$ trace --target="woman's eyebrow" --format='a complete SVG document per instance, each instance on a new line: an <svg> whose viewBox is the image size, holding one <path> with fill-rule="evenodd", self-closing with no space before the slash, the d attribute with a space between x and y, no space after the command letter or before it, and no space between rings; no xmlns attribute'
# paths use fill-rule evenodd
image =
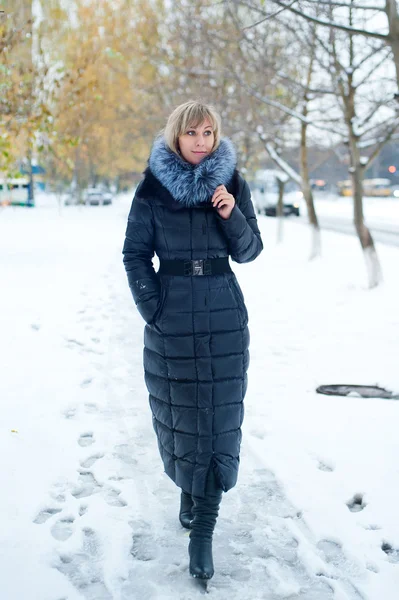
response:
<svg viewBox="0 0 399 600"><path fill-rule="evenodd" d="M199 129L199 127L189 127L188 130L195 130ZM210 126L206 126L205 129L212 128L212 125L208 125Z"/></svg>

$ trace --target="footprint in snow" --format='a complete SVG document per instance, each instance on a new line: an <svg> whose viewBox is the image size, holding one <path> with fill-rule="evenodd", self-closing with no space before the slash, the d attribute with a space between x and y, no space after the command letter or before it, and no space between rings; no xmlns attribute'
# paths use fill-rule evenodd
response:
<svg viewBox="0 0 399 600"><path fill-rule="evenodd" d="M394 547L389 543L385 541L384 541L381 547L381 548L385 553L388 557L389 561L392 563L399 563L399 548Z"/></svg>
<svg viewBox="0 0 399 600"><path fill-rule="evenodd" d="M340 562L343 555L342 549L342 545L338 542L326 539L322 539L317 544L317 548L322 551L327 561L327 562L336 564L336 563Z"/></svg>
<svg viewBox="0 0 399 600"><path fill-rule="evenodd" d="M151 532L151 525L142 521L133 521L128 523L132 529L132 537L133 541L130 553L135 559L143 562L154 560L157 558L157 545L153 542L155 542L153 534Z"/></svg>
<svg viewBox="0 0 399 600"><path fill-rule="evenodd" d="M98 407L96 403L91 402L89 403L85 403L84 406L86 412L92 414L98 412Z"/></svg>
<svg viewBox="0 0 399 600"><path fill-rule="evenodd" d="M86 353L96 354L99 355L103 355L104 353L105 352L88 347L85 343L75 339L71 338L67 339L66 340L66 347L70 349L73 349L78 348L82 351Z"/></svg>
<svg viewBox="0 0 399 600"><path fill-rule="evenodd" d="M105 486L105 487L96 480L92 472L88 471L80 471L78 483L70 493L77 499L85 498L93 495L93 494L101 492L104 499L109 506L119 507L123 507L127 506L127 502L120 497L121 491L111 487Z"/></svg>
<svg viewBox="0 0 399 600"><path fill-rule="evenodd" d="M42 524L44 523L50 518L56 514L60 513L62 509L60 508L47 508L41 511L40 511L36 517L33 522L36 524Z"/></svg>
<svg viewBox="0 0 399 600"><path fill-rule="evenodd" d="M56 566L57 570L67 577L75 588L84 594L85 600L112 600L112 596L106 586L103 580L103 575L101 567L101 547L96 532L90 528L85 528L82 530L83 538L82 550L75 554L60 554L60 561Z"/></svg>
<svg viewBox="0 0 399 600"><path fill-rule="evenodd" d="M367 570L368 570L374 573L379 573L379 569L377 565L374 563L370 563L372 562L368 561L367 560L366 565Z"/></svg>
<svg viewBox="0 0 399 600"><path fill-rule="evenodd" d="M326 539L322 539L317 544L317 549L321 551L324 556L327 563L332 565L337 568L340 572L344 571L353 575L360 574L359 566L354 562L350 560L346 557L340 542ZM349 580L346 584L350 584ZM355 591L360 594L358 590ZM363 596L358 595L359 598Z"/></svg>
<svg viewBox="0 0 399 600"><path fill-rule="evenodd" d="M66 338L67 346L67 347L72 348L77 346L79 347L83 347L86 345L82 342L80 342L80 341L73 338Z"/></svg>
<svg viewBox="0 0 399 600"><path fill-rule="evenodd" d="M74 497L78 499L90 496L99 491L102 487L96 480L93 474L89 471L85 472L81 471L79 475L79 479L78 484L71 492Z"/></svg>
<svg viewBox="0 0 399 600"><path fill-rule="evenodd" d="M60 483L54 485L52 490L50 490L49 494L54 501L58 503L61 503L65 502L66 497L65 495L66 489L64 484Z"/></svg>
<svg viewBox="0 0 399 600"><path fill-rule="evenodd" d="M359 512L363 510L367 505L367 504L364 499L364 495L360 493L356 494L346 503L348 508L351 512Z"/></svg>
<svg viewBox="0 0 399 600"><path fill-rule="evenodd" d="M95 440L93 436L93 432L84 432L79 436L78 443L80 446L85 447L91 445L95 442Z"/></svg>
<svg viewBox="0 0 399 600"><path fill-rule="evenodd" d="M31 328L35 331L39 331L41 327L39 324L33 323L32 325L31 323Z"/></svg>
<svg viewBox="0 0 399 600"><path fill-rule="evenodd" d="M113 452L113 456L119 459L127 465L137 465L138 462L136 458L134 458L135 450L133 445L125 444L121 444L115 447L115 451Z"/></svg>
<svg viewBox="0 0 399 600"><path fill-rule="evenodd" d="M104 498L108 505L118 507L125 507L127 506L127 502L121 498L120 497L121 491L113 488L109 488L105 490Z"/></svg>
<svg viewBox="0 0 399 600"><path fill-rule="evenodd" d="M80 462L81 467L85 468L85 469L89 468L98 460L104 457L104 453L97 453L85 459Z"/></svg>
<svg viewBox="0 0 399 600"><path fill-rule="evenodd" d="M63 517L53 525L51 529L51 533L54 538L59 541L65 541L71 537L73 530L72 526L74 522L74 518L71 516L69 517Z"/></svg>
<svg viewBox="0 0 399 600"><path fill-rule="evenodd" d="M59 493L56 491L52 492L50 492L51 497L57 502L61 502L59 503L65 502L65 496L63 493Z"/></svg>
<svg viewBox="0 0 399 600"><path fill-rule="evenodd" d="M76 416L77 408L75 407L68 407L63 413L64 417L67 419L71 419L75 417Z"/></svg>
<svg viewBox="0 0 399 600"><path fill-rule="evenodd" d="M85 379L81 382L80 387L85 388L89 386L92 383L93 379L94 378L88 378L86 379Z"/></svg>
<svg viewBox="0 0 399 600"><path fill-rule="evenodd" d="M326 461L319 460L317 466L319 470L326 472L333 472L334 470L334 466L333 466Z"/></svg>

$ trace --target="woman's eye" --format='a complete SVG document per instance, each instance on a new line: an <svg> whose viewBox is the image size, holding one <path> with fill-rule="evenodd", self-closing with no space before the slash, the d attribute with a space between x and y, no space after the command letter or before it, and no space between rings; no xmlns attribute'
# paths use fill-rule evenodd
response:
<svg viewBox="0 0 399 600"><path fill-rule="evenodd" d="M191 135L191 136L196 134L197 133L193 130L189 130L187 133L187 135ZM208 136L212 134L213 132L210 130L208 130L204 132L204 135Z"/></svg>

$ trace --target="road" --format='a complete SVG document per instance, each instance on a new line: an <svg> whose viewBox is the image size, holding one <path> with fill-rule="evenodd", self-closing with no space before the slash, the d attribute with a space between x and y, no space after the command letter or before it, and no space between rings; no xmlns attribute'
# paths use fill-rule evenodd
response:
<svg viewBox="0 0 399 600"><path fill-rule="evenodd" d="M382 223L375 221L371 221L368 223L375 242L383 243L388 245L399 246L399 225L394 225ZM355 229L353 223L345 217L327 216L322 215L319 218L321 229L331 230L341 232L350 235L356 235ZM296 219L299 223L307 223L308 221L307 216L302 216Z"/></svg>

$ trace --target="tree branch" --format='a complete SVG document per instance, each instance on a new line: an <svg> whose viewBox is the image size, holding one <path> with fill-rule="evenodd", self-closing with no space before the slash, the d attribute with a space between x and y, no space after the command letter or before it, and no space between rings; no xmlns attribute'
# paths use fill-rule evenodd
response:
<svg viewBox="0 0 399 600"><path fill-rule="evenodd" d="M392 137L395 132L399 126L399 118L394 123L394 124L384 137L379 139L378 144L368 159L364 166L365 170L368 168L378 155L382 148Z"/></svg>
<svg viewBox="0 0 399 600"><path fill-rule="evenodd" d="M271 143L264 140L261 134L260 138L262 141L266 150L273 161L294 181L300 186L302 186L302 179L298 173L283 159L278 155L276 151L271 144Z"/></svg>
<svg viewBox="0 0 399 600"><path fill-rule="evenodd" d="M278 109L287 114L306 123L310 122L305 118L301 114L266 96L264 96L249 86L233 71L233 74L238 83L253 97L263 103Z"/></svg>
<svg viewBox="0 0 399 600"><path fill-rule="evenodd" d="M243 31L253 28L263 23L264 22L273 18L280 14L286 10L288 10L292 5L298 1L299 0L292 0L290 4L287 6L278 10L271 14L269 14L260 20L250 25L243 28Z"/></svg>
<svg viewBox="0 0 399 600"><path fill-rule="evenodd" d="M368 30L352 27L337 23L333 21L328 21L314 17L297 9L290 7L280 0L273 0L271 1L279 6L287 8L291 12L310 22L323 26L340 30L355 35L361 35L365 37L369 37L383 40L387 42L389 39L388 35ZM243 4L248 5L245 1Z"/></svg>
<svg viewBox="0 0 399 600"><path fill-rule="evenodd" d="M369 5L353 4L336 1L324 0L306 0L307 3L312 3L318 5L322 5L331 7L340 7L356 9L363 10L368 10L379 11L384 12L385 10L383 6Z"/></svg>

